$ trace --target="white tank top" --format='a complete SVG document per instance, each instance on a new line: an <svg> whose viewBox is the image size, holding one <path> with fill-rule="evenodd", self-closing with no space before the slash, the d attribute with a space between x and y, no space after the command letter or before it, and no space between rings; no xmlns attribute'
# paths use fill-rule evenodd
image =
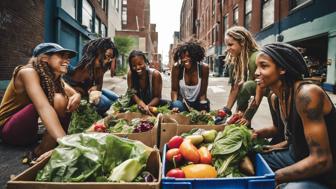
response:
<svg viewBox="0 0 336 189"><path fill-rule="evenodd" d="M186 85L184 77L185 72L185 68L183 68L183 76L181 80L179 82L180 93L183 98L190 102L193 102L197 100L198 95L200 91L201 85L201 78L199 76L199 71L198 67L200 66L197 66L197 70L198 82L196 85L189 86L191 85Z"/></svg>

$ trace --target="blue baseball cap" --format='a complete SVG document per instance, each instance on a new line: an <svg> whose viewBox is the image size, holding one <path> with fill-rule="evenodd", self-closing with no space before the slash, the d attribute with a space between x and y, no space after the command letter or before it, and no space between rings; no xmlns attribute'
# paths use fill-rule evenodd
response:
<svg viewBox="0 0 336 189"><path fill-rule="evenodd" d="M70 54L70 58L72 58L76 56L77 52L72 50L63 48L63 47L58 44L54 43L41 43L35 47L33 51L33 56L36 57L41 54L54 53L62 52L66 52Z"/></svg>

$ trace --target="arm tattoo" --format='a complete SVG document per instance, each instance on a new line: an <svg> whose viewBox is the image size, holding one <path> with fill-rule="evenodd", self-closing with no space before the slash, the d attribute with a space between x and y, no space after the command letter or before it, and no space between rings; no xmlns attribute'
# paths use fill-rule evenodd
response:
<svg viewBox="0 0 336 189"><path fill-rule="evenodd" d="M324 97L323 93L320 93L315 106L313 107L309 107L309 106L312 102L312 100L310 96L306 94L304 94L300 95L298 101L299 101L298 105L302 112L307 115L308 118L312 121L320 121L323 117L323 101Z"/></svg>
<svg viewBox="0 0 336 189"><path fill-rule="evenodd" d="M252 120L253 117L257 111L259 106L256 104L254 100L253 101L245 112L244 117L248 120Z"/></svg>
<svg viewBox="0 0 336 189"><path fill-rule="evenodd" d="M324 155L328 155L329 152L326 149L322 148L320 144L312 138L308 138L307 141L309 148L311 154L316 154L316 156L321 157L326 156ZM323 166L325 165L320 165Z"/></svg>
<svg viewBox="0 0 336 189"><path fill-rule="evenodd" d="M319 162L301 164L300 166L295 166L295 164L292 165L287 168L282 169L281 171L277 171L276 175L277 179L281 181L281 183L293 180L296 180L313 176L326 169L328 162L326 161L317 161ZM310 153L313 154L318 158L322 158L324 156L328 155L330 152L322 147L321 146L315 139L311 138L307 138L307 142L309 147Z"/></svg>

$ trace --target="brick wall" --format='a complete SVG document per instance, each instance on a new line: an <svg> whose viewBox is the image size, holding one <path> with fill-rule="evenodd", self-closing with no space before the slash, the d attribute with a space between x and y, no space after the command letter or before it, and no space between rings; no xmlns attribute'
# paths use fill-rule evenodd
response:
<svg viewBox="0 0 336 189"><path fill-rule="evenodd" d="M44 0L27 0L23 2L22 0L1 0L0 3L0 73L0 80L10 80L13 70L16 66L21 64L25 64L31 55L33 49L38 43L43 42L44 37Z"/></svg>

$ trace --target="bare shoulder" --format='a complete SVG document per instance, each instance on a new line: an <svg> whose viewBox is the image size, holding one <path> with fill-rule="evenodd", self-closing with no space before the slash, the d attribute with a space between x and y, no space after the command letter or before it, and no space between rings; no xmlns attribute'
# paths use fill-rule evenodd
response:
<svg viewBox="0 0 336 189"><path fill-rule="evenodd" d="M330 107L330 102L327 101L327 96L323 90L323 89L316 85L312 84L306 84L297 89L297 93L295 99L297 111L308 120L311 121L320 121L323 119L323 115L330 111L331 105Z"/></svg>
<svg viewBox="0 0 336 189"><path fill-rule="evenodd" d="M18 72L17 74L19 78L30 79L40 78L39 77L37 72L34 68L30 67L22 67Z"/></svg>
<svg viewBox="0 0 336 189"><path fill-rule="evenodd" d="M204 63L202 63L202 72L207 75L209 75L209 65Z"/></svg>
<svg viewBox="0 0 336 189"><path fill-rule="evenodd" d="M202 63L202 69L205 70L209 70L209 65L205 63Z"/></svg>
<svg viewBox="0 0 336 189"><path fill-rule="evenodd" d="M157 70L155 69L153 72L153 76L156 78L161 78L161 73Z"/></svg>
<svg viewBox="0 0 336 189"><path fill-rule="evenodd" d="M314 84L305 84L297 88L296 101L304 100L307 101L308 99L313 100L316 102L317 101L323 100L326 96L326 95L322 88Z"/></svg>

